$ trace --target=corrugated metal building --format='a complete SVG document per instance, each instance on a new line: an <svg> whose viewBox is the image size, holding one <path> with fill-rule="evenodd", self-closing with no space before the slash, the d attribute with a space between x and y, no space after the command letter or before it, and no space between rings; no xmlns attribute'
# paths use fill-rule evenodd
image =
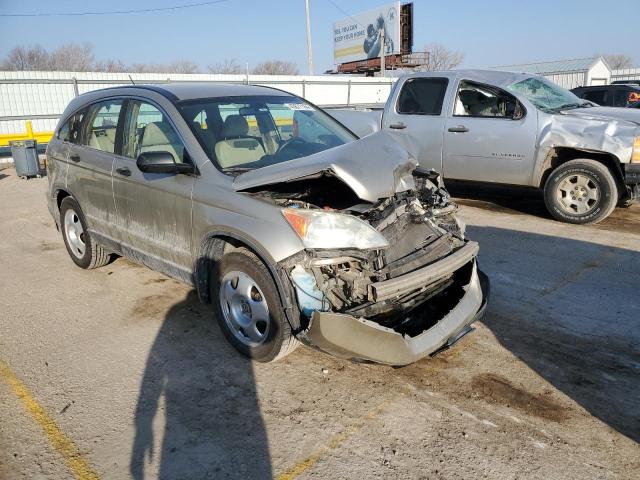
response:
<svg viewBox="0 0 640 480"><path fill-rule="evenodd" d="M528 64L510 65L505 66L491 67L492 69L537 74L543 76L565 88L570 89L580 86L601 85L609 84L612 76L612 72L604 58L600 57L545 62Z"/></svg>

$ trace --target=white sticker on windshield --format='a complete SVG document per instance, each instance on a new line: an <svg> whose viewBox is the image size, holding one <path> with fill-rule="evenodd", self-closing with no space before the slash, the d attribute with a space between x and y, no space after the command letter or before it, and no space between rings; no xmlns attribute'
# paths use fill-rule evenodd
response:
<svg viewBox="0 0 640 480"><path fill-rule="evenodd" d="M314 109L310 105L303 103L285 103L284 105L290 109L293 110L298 110L313 111Z"/></svg>

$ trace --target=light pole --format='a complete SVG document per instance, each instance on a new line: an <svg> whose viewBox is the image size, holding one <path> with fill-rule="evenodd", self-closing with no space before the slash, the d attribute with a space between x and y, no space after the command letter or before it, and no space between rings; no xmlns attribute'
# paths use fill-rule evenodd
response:
<svg viewBox="0 0 640 480"><path fill-rule="evenodd" d="M305 0L306 24L307 45L308 65L309 75L313 75L313 66L312 49L311 38L310 19L309 0Z"/></svg>

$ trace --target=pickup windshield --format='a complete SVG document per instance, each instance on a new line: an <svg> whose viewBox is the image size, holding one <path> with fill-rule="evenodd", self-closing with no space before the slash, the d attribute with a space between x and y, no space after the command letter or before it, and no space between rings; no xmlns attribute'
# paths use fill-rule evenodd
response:
<svg viewBox="0 0 640 480"><path fill-rule="evenodd" d="M324 112L296 97L288 96L252 96L198 99L181 103L180 108L196 137L212 161L223 172L231 175L250 170L314 154L353 141L357 139L348 130Z"/></svg>
<svg viewBox="0 0 640 480"><path fill-rule="evenodd" d="M533 77L525 80L514 83L507 87L507 90L524 96L538 108L543 111L550 113L558 112L563 109L576 108L583 106L586 102L567 90L544 78Z"/></svg>

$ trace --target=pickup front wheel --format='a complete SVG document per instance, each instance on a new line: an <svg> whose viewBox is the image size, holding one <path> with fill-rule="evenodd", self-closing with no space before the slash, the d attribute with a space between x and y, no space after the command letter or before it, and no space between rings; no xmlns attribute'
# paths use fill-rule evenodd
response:
<svg viewBox="0 0 640 480"><path fill-rule="evenodd" d="M617 205L619 196L615 179L609 169L603 164L597 161L589 159L575 159L562 164L551 173L544 187L544 196L547 209L556 220L577 224L588 224L598 223L610 215Z"/></svg>

